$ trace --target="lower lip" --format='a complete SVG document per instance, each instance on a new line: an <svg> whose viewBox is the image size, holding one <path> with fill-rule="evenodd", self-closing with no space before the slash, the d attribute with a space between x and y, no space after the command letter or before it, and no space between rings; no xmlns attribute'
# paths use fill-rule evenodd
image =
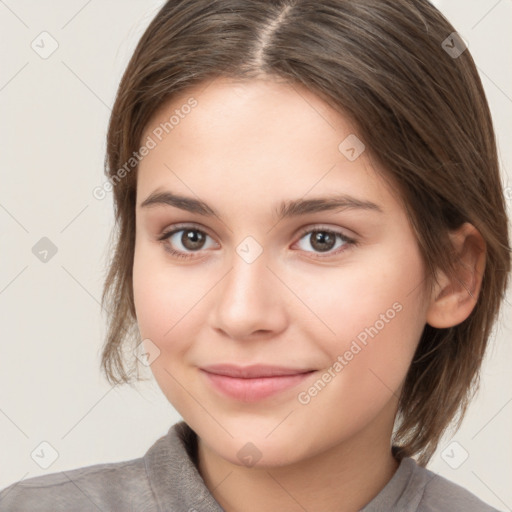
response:
<svg viewBox="0 0 512 512"><path fill-rule="evenodd" d="M241 378L231 377L210 373L203 370L203 372L213 387L225 395L237 400L245 402L255 402L266 398L284 391L297 385L302 382L314 372L298 374L268 377L254 378Z"/></svg>

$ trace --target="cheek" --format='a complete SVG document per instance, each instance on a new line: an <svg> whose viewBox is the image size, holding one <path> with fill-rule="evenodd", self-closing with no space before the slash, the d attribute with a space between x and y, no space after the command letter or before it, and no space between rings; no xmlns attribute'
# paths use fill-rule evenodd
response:
<svg viewBox="0 0 512 512"><path fill-rule="evenodd" d="M168 316L169 312L169 284L164 276L155 271L154 267L150 266L150 261L141 255L136 253L133 271L133 285L134 301L138 324L141 335L144 338L156 339L160 337L169 329L171 320Z"/></svg>
<svg viewBox="0 0 512 512"><path fill-rule="evenodd" d="M141 243L135 247L133 274L133 286L134 300L138 326L142 337L149 338L161 348L162 340L167 338L171 334L170 330L176 322L176 317L179 313L184 301L177 298L178 293L183 298L183 284L179 273L173 273L170 268L166 268L163 258L158 249L152 248L147 244Z"/></svg>
<svg viewBox="0 0 512 512"><path fill-rule="evenodd" d="M308 294L305 301L318 318L308 323L304 320L301 326L327 355L326 368L334 364L341 355L344 377L336 380L341 387L345 379L357 384L357 393L370 398L375 386L381 386L384 395L389 395L389 389L397 390L406 374L425 324L426 304L421 294L424 272L424 268L419 251L413 240L403 240L384 251L368 251L367 256L359 258L353 265L322 271L330 273L328 284L322 274L313 280L309 278L300 283L302 293ZM379 385L379 377L385 384Z"/></svg>
<svg viewBox="0 0 512 512"><path fill-rule="evenodd" d="M147 352L155 351L155 345L160 353L152 362L150 368L159 387L170 403L182 414L190 408L190 398L183 390L182 383L187 381L187 376L183 374L183 362L190 344L190 340L194 338L194 325L201 325L196 316L197 312L194 306L200 299L198 295L200 291L192 286L183 269L177 269L165 263L165 255L159 254L159 250L151 247L145 247L141 245L135 249L133 272L133 284L134 300L138 327ZM148 351L148 343L153 344Z"/></svg>
<svg viewBox="0 0 512 512"><path fill-rule="evenodd" d="M380 253L378 260L373 261L374 258L360 259L353 264L342 266L338 269L332 268L317 270L315 275L297 272L294 276L288 276L289 281L293 278L296 293L307 305L313 314L308 316L312 336L315 331L328 343L355 338L366 329L375 325L379 331L393 331L398 323L403 328L415 330L421 321L423 303L419 293L423 279L423 267L419 259L410 253L408 257Z"/></svg>
<svg viewBox="0 0 512 512"><path fill-rule="evenodd" d="M342 436L350 436L371 422L386 408L391 414L400 394L400 388L407 373L423 328L421 303L417 295L406 286L399 286L395 283L393 287L383 287L380 293L372 297L367 296L365 300L359 300L356 295L352 297L344 296L344 310L335 307L330 322L336 332L336 336L315 337L328 355L324 369L320 372L319 379L306 388L299 390L302 394L296 397L303 408L303 420L314 429L315 425L324 424ZM364 281L376 292L376 281Z"/></svg>
<svg viewBox="0 0 512 512"><path fill-rule="evenodd" d="M142 244L135 251L133 271L133 293L138 326L142 338L149 338L159 349L163 357L157 362L161 364L170 364L181 359L195 336L195 332L204 324L204 308L207 302L205 297L214 284L216 276L212 276L212 272L205 272L199 277L194 266L179 267L168 263L164 249Z"/></svg>

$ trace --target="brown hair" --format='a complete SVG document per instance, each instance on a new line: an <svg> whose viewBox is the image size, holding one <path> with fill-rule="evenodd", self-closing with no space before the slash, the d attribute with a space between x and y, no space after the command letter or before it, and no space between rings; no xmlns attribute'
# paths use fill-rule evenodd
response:
<svg viewBox="0 0 512 512"><path fill-rule="evenodd" d="M419 455L418 463L425 466L433 454L443 433L459 412L458 428L476 388L486 345L506 291L510 268L510 251L507 218L492 121L482 85L470 53L451 39L448 47L461 49L461 55L449 54L444 43L456 30L427 0L170 0L162 7L141 38L121 80L108 128L105 172L113 186L116 224L116 241L101 301L111 312L101 365L110 383L131 383L132 372L126 373L122 349L139 343L133 297L132 276L135 236L136 165L133 173L118 173L139 147L145 127L159 107L183 89L221 76L248 80L261 75L305 86L355 123L359 135L389 177L397 184L427 268L427 286L432 287L436 268L452 275L456 266L449 250L448 232L468 221L478 229L486 243L486 263L480 293L474 309L466 320L451 328L439 329L426 325L404 384L397 413L401 423L394 433L393 444L399 447L398 457ZM134 355L130 359L139 373Z"/></svg>

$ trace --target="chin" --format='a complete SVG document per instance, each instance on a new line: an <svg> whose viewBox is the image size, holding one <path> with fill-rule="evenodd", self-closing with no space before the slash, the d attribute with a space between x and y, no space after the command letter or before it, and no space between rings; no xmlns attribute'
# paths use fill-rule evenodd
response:
<svg viewBox="0 0 512 512"><path fill-rule="evenodd" d="M200 432L197 432L205 444L220 457L228 462L242 467L269 468L289 465L307 457L305 446L300 439L296 439L284 430L278 435L274 432L267 436L272 429L255 429L253 424L252 428L245 429L239 427L231 431L233 438L224 437L220 443L218 437L208 436L202 437Z"/></svg>

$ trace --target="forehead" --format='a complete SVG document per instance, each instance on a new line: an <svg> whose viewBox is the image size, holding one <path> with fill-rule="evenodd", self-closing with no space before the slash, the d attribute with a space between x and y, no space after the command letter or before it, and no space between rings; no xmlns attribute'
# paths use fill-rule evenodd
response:
<svg viewBox="0 0 512 512"><path fill-rule="evenodd" d="M341 135L345 132L354 133L356 130L349 120L324 102L321 98L301 84L285 82L281 79L267 78L244 80L226 77L218 77L181 91L162 104L153 115L145 130L145 134L150 134L152 130L161 123L168 122L173 113L177 115L172 122L174 131L179 132L178 127L185 118L191 117L187 124L194 124L193 119L200 117L202 122L210 121L212 125L219 125L221 120L227 122L245 119L241 125L246 133L252 124L257 128L262 124L266 124L268 129L288 128L291 121L294 125L294 130L297 134L301 127L295 121L308 121L307 125L301 124L305 132L321 125L326 129L336 131ZM193 100L197 101L197 106L190 109L187 107Z"/></svg>
<svg viewBox="0 0 512 512"><path fill-rule="evenodd" d="M226 78L218 78L181 92L159 108L146 127L142 141L152 138L156 145L140 163L138 171L138 195L146 195L156 188L165 188L167 184L172 190L200 195L209 194L221 188L233 197L245 195L248 202L252 195L254 202L268 202L271 196L298 197L337 191L357 196L370 195L376 201L390 201L389 192L384 190L385 182L377 173L368 149L357 135L355 127L349 119L333 109L311 91L300 85L270 80L237 81Z"/></svg>

